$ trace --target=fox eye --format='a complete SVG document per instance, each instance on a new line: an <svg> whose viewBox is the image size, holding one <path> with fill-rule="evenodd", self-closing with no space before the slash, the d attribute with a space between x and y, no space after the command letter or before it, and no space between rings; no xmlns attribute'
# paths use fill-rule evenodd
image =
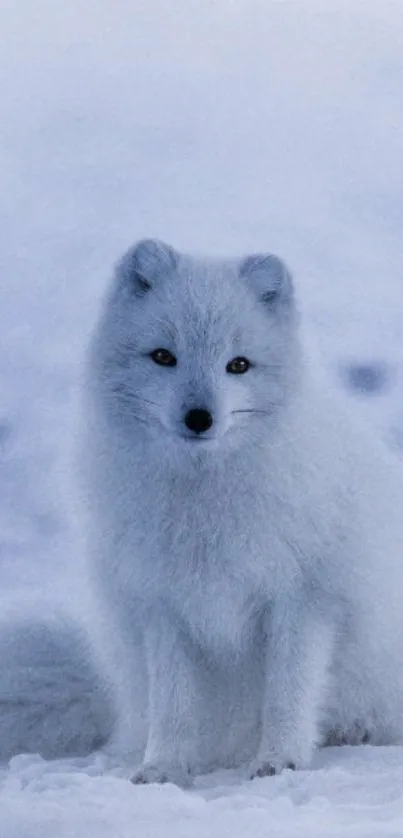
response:
<svg viewBox="0 0 403 838"><path fill-rule="evenodd" d="M226 367L226 372L233 374L242 374L246 373L249 369L251 365L248 359L244 357L236 357L229 362Z"/></svg>
<svg viewBox="0 0 403 838"><path fill-rule="evenodd" d="M157 364L162 366L173 367L177 365L177 359L172 354L169 350L162 348L158 348L150 353L151 359Z"/></svg>

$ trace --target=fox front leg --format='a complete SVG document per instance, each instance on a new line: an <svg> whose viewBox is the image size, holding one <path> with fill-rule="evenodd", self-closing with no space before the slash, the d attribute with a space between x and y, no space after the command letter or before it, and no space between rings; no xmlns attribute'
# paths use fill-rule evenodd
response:
<svg viewBox="0 0 403 838"><path fill-rule="evenodd" d="M266 619L267 639L265 693L262 720L262 735L258 754L251 766L251 778L273 775L287 768L302 768L309 765L317 739L318 715L326 687L327 677L332 650L333 629L322 618L315 605L304 600L303 592L296 592L291 596L285 596L278 599L268 613Z"/></svg>
<svg viewBox="0 0 403 838"><path fill-rule="evenodd" d="M175 620L175 615L163 609L157 609L150 616L150 621L145 633L146 656L149 681L149 701L148 712L149 726L148 739L143 764L138 767L132 779L134 784L171 782L182 787L190 786L197 757L197 732L195 682L189 639Z"/></svg>

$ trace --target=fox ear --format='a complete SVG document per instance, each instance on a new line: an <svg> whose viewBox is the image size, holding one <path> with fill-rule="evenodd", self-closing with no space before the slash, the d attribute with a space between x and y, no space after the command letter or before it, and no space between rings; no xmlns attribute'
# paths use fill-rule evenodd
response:
<svg viewBox="0 0 403 838"><path fill-rule="evenodd" d="M160 277L172 272L175 268L177 261L177 256L174 250L168 245L156 239L144 239L139 242L124 255L117 267L117 273L131 287L135 294L142 296L146 294Z"/></svg>
<svg viewBox="0 0 403 838"><path fill-rule="evenodd" d="M252 281L255 285L261 301L269 306L274 310L278 305L291 304L293 299L293 286L291 274L280 258L271 254L257 254L246 257L242 262L240 268L240 275Z"/></svg>

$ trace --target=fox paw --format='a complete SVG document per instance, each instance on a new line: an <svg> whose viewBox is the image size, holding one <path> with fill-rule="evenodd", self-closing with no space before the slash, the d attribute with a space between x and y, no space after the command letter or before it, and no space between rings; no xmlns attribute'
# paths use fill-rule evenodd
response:
<svg viewBox="0 0 403 838"><path fill-rule="evenodd" d="M154 783L159 784L171 783L180 787L185 788L189 787L192 783L192 779L189 771L180 766L173 763L162 763L158 764L146 763L137 768L134 774L131 778L131 782L136 785L141 785Z"/></svg>
<svg viewBox="0 0 403 838"><path fill-rule="evenodd" d="M269 776L273 776L280 773L285 769L296 770L296 764L291 761L286 761L283 763L273 760L256 759L252 763L250 769L250 777L251 779Z"/></svg>

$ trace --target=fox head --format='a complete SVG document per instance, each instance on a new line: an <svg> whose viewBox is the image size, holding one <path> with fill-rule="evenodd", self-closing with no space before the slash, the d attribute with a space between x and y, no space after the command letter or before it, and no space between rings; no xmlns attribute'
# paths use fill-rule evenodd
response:
<svg viewBox="0 0 403 838"><path fill-rule="evenodd" d="M268 432L298 386L300 355L292 279L288 270L278 257L268 254L254 254L238 260L199 259L180 253L158 240L143 240L129 250L117 266L115 278L92 349L92 361L96 371L104 408L115 420L141 427L142 431L188 453L230 445L241 445Z"/></svg>

